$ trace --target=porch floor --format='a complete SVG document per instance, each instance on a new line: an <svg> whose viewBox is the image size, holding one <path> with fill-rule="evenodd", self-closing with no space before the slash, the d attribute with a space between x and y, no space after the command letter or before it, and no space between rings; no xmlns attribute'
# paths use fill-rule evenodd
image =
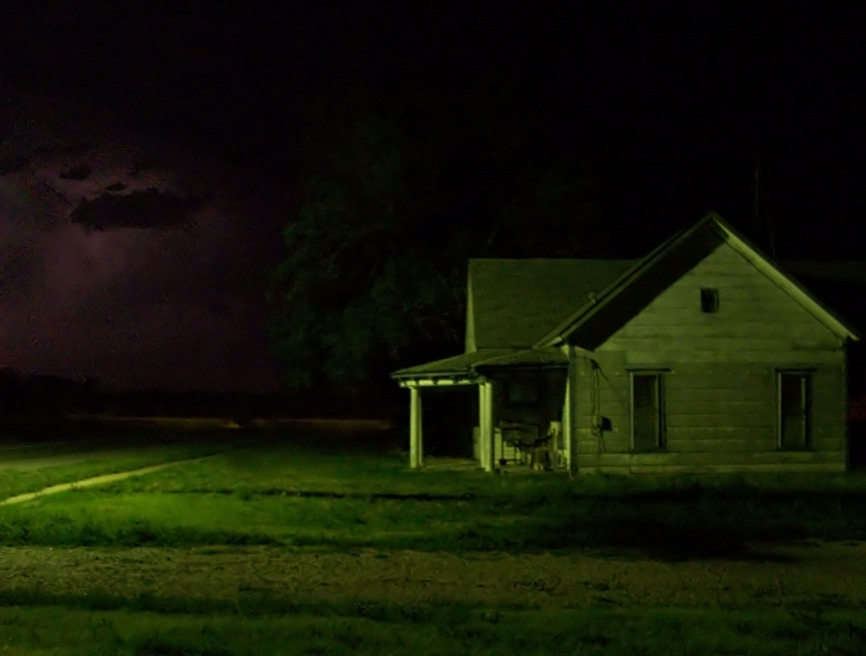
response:
<svg viewBox="0 0 866 656"><path fill-rule="evenodd" d="M443 457L437 457L425 456L423 463L423 470L470 471L480 469L480 465L477 460L469 458Z"/></svg>
<svg viewBox="0 0 866 656"><path fill-rule="evenodd" d="M441 457L424 456L423 470L432 471L451 471L460 472L481 471L481 465L477 460L469 458ZM540 475L556 473L556 469L546 471L533 469L529 464L510 463L504 466L497 465L497 469L501 473L509 475Z"/></svg>

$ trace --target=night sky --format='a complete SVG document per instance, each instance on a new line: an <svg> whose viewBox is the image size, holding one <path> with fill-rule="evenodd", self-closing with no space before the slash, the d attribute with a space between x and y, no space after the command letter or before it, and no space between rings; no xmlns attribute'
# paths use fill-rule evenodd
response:
<svg viewBox="0 0 866 656"><path fill-rule="evenodd" d="M823 3L790 2L775 10L749 8L750 3L641 3L643 10L605 2L559 14L536 3L419 3L260 2L150 2L134 4L81 0L74 2L2 2L0 20L0 365L31 373L92 376L116 387L264 391L277 387L265 340L265 290L268 275L280 257L280 233L296 205L298 172L313 107L362 93L412 125L435 124L449 144L467 143L466 155L491 172L474 197L462 187L464 206L482 212L487 195L548 160L577 171L603 171L617 189L610 213L626 244L643 251L713 208L781 258L861 259L866 240L858 227L866 205L863 12ZM754 218L756 161L760 170L759 221Z"/></svg>

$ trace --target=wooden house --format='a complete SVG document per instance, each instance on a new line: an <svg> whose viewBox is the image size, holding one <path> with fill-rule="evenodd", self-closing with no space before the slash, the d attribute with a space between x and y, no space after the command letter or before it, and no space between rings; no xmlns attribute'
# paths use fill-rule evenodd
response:
<svg viewBox="0 0 866 656"><path fill-rule="evenodd" d="M476 259L469 262L465 353L394 372L393 379L410 390L410 465L423 467L422 394L427 388L458 385L477 386L479 416L474 452L485 471L526 463L575 473L604 472L631 473L769 471L845 471L847 453L847 348L858 336L851 326L716 214L710 214L639 260Z"/></svg>

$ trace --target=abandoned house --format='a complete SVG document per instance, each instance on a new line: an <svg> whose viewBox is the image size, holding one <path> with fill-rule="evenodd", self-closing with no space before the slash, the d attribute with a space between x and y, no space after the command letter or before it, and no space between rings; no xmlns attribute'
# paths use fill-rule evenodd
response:
<svg viewBox="0 0 866 656"><path fill-rule="evenodd" d="M464 354L395 371L391 376L410 392L410 463L413 468L424 466L422 401L426 390L447 386L477 387L478 425L466 434L481 468L490 471L518 464L577 473L677 473L774 471L845 471L847 463L847 350L859 336L849 324L713 212L639 260L475 259L469 262Z"/></svg>

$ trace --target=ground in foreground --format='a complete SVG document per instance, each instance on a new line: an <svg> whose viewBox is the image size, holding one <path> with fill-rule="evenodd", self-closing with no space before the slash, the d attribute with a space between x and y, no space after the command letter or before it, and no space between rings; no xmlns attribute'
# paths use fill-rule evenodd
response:
<svg viewBox="0 0 866 656"><path fill-rule="evenodd" d="M9 654L402 654L624 654L858 654L866 640L866 563L864 482L853 478L789 479L597 479L585 481L549 477L499 478L468 472L407 472L404 460L367 450L358 442L281 434L276 440L242 440L219 452L174 447L158 456L193 460L99 488L74 490L0 508L0 646ZM104 459L56 465L38 476L57 483L92 466L107 467ZM36 474L19 469L14 484L32 489Z"/></svg>

